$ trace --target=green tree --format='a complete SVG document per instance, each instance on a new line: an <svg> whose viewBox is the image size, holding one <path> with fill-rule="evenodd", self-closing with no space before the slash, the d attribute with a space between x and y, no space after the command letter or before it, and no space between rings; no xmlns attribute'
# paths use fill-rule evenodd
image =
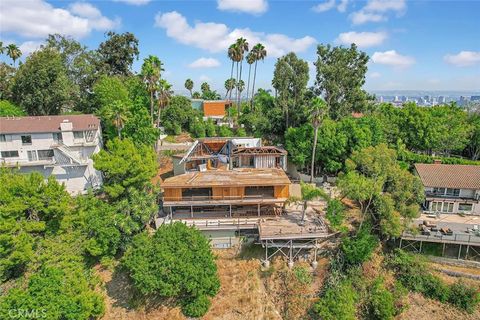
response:
<svg viewBox="0 0 480 320"><path fill-rule="evenodd" d="M21 174L14 170L0 167L0 281L21 275L26 269L28 265L33 258L34 250L40 238L47 233L53 233L59 229L63 216L70 211L70 197L64 186L59 184L52 176L46 182L40 173Z"/></svg>
<svg viewBox="0 0 480 320"><path fill-rule="evenodd" d="M54 115L66 110L72 110L74 105L75 87L69 79L67 73L62 57L56 50L46 48L33 53L27 58L25 63L20 66L14 77L12 89L13 101L25 110L30 115Z"/></svg>
<svg viewBox="0 0 480 320"><path fill-rule="evenodd" d="M237 68L239 64L239 72L237 75L237 82L236 80L237 86L236 88L237 92L237 99L236 97L237 105L237 111L239 115L241 114L240 105L241 97L241 93L240 89L239 84L242 80L242 70L245 53L249 51L249 45L246 38L241 37L236 40L235 45L236 53L235 58L236 56Z"/></svg>
<svg viewBox="0 0 480 320"><path fill-rule="evenodd" d="M116 128L117 132L118 138L122 139L122 131L125 125L125 123L130 115L129 111L130 107L126 104L122 102L117 100L107 105L102 107L99 112L102 118L107 121Z"/></svg>
<svg viewBox="0 0 480 320"><path fill-rule="evenodd" d="M306 165L311 156L313 148L312 143L314 139L314 130L310 124L307 124L297 128L288 128L285 134L285 146L292 163L296 164L302 168L305 168Z"/></svg>
<svg viewBox="0 0 480 320"><path fill-rule="evenodd" d="M287 129L290 125L297 126L301 123L296 119L291 124L290 115L295 115L296 118L305 116L305 110L302 110L304 97L307 90L307 85L309 78L309 70L307 62L297 57L295 53L292 52L279 58L275 64L274 74L272 84L278 95L279 102L284 111L285 117L285 126Z"/></svg>
<svg viewBox="0 0 480 320"><path fill-rule="evenodd" d="M344 255L345 261L348 265L352 266L359 265L368 260L379 243L378 238L370 233L370 229L367 225L363 225L355 236L351 237L344 237L342 240L341 248Z"/></svg>
<svg viewBox="0 0 480 320"><path fill-rule="evenodd" d="M138 59L139 54L138 45L138 40L133 34L129 32L118 34L112 31L106 33L107 38L104 42L100 43L99 47L97 51L99 56L99 69L104 73L111 75L122 75L127 76L131 74L131 67L135 59Z"/></svg>
<svg viewBox="0 0 480 320"><path fill-rule="evenodd" d="M373 285L370 289L368 300L368 319L377 320L391 320L395 318L396 312L395 300L393 294L385 288L384 281L383 279L379 277L374 281Z"/></svg>
<svg viewBox="0 0 480 320"><path fill-rule="evenodd" d="M216 136L216 128L215 124L214 124L212 119L208 119L205 123L205 128L206 136L208 137L212 137Z"/></svg>
<svg viewBox="0 0 480 320"><path fill-rule="evenodd" d="M231 95L231 91L236 87L236 82L234 78L229 78L231 79L227 79L224 84L226 91L225 100L230 93Z"/></svg>
<svg viewBox="0 0 480 320"><path fill-rule="evenodd" d="M180 134L175 132L174 128L179 128L181 132L181 130L189 130L190 123L192 123L196 117L201 117L198 111L192 108L191 100L186 97L182 96L173 96L169 101L168 105L163 111L161 115L161 119L162 123L165 128L166 132L170 134Z"/></svg>
<svg viewBox="0 0 480 320"><path fill-rule="evenodd" d="M0 100L0 115L1 117L12 116L23 116L26 114L25 113L21 108L6 100Z"/></svg>
<svg viewBox="0 0 480 320"><path fill-rule="evenodd" d="M6 99L11 100L12 98L12 93L11 91L13 83L13 79L16 71L16 68L10 66L4 62L0 62L0 99Z"/></svg>
<svg viewBox="0 0 480 320"><path fill-rule="evenodd" d="M190 131L195 138L204 138L206 135L206 130L204 121L201 119L196 118L191 124L190 127Z"/></svg>
<svg viewBox="0 0 480 320"><path fill-rule="evenodd" d="M246 57L246 62L248 63L249 67L248 73L247 90L247 94L246 99L248 103L249 100L249 92L250 86L251 72L252 64L255 63L255 56L252 48L252 50ZM228 95L228 91L227 89L227 93ZM227 85L226 86L227 88Z"/></svg>
<svg viewBox="0 0 480 320"><path fill-rule="evenodd" d="M126 195L127 191L130 187L141 190L150 185L151 179L156 175L158 166L155 152L151 147L143 145L136 146L130 139L125 139L121 140L116 138L107 142L106 146L106 150L102 150L93 156L94 163L94 167L98 170L102 171L104 176L104 184L103 188L106 194L112 199L117 199Z"/></svg>
<svg viewBox="0 0 480 320"><path fill-rule="evenodd" d="M162 225L153 236L143 233L134 237L131 247L126 251L122 261L138 291L145 295L155 294L164 297L176 298L181 304L183 313L188 316L197 317L202 315L207 311L210 304L208 297L216 296L220 286L213 254L207 240L198 230L188 227L181 223L174 223L170 225Z"/></svg>
<svg viewBox="0 0 480 320"><path fill-rule="evenodd" d="M237 52L238 52L236 43L235 43L231 45L230 45L228 49L227 54L230 60L232 61L230 78L228 79L237 79L233 77L233 70L235 62L237 59ZM229 98L227 99L231 100L231 95L233 90L231 90L230 91ZM231 88L233 89L235 87ZM238 71L238 68L237 69Z"/></svg>
<svg viewBox="0 0 480 320"><path fill-rule="evenodd" d="M14 44L8 44L6 48L7 55L12 59L14 67L15 66L16 59L17 60L21 57L22 53L18 46Z"/></svg>
<svg viewBox="0 0 480 320"><path fill-rule="evenodd" d="M476 160L480 159L480 114L474 113L470 115L468 120L471 127L472 128L469 139L469 142L467 146L467 151L470 156L472 160Z"/></svg>
<svg viewBox="0 0 480 320"><path fill-rule="evenodd" d="M169 102L173 94L172 85L162 78L159 82L158 89L158 103L157 118L157 122L156 126L159 127L160 125L161 113L165 107Z"/></svg>
<svg viewBox="0 0 480 320"><path fill-rule="evenodd" d="M356 314L356 307L355 305L358 297L351 283L346 280L344 280L336 286L327 288L321 296L319 301L313 307L314 312L323 320L335 320L339 319L346 320L353 320L357 319Z"/></svg>
<svg viewBox="0 0 480 320"><path fill-rule="evenodd" d="M161 72L165 70L162 68L162 63L158 57L150 55L149 57L144 59L141 70L141 75L146 85L147 89L150 94L150 111L152 126L154 122L154 107L156 94L159 88L159 81L161 76Z"/></svg>
<svg viewBox="0 0 480 320"><path fill-rule="evenodd" d="M233 133L231 129L224 125L222 125L217 127L217 136L222 137L232 137L233 135Z"/></svg>
<svg viewBox="0 0 480 320"><path fill-rule="evenodd" d="M128 138L133 141L136 145L145 144L143 145L153 146L157 141L160 133L158 129L151 126L150 114L142 101L138 99L136 99L130 108L128 114L130 115L124 125L122 132L122 138Z"/></svg>
<svg viewBox="0 0 480 320"><path fill-rule="evenodd" d="M190 78L186 80L184 85L186 89L190 92L191 97L193 98L193 96L192 92L194 85L194 83Z"/></svg>
<svg viewBox="0 0 480 320"><path fill-rule="evenodd" d="M210 91L211 91L210 86L207 82L203 82L201 85L201 90L203 95L204 94Z"/></svg>
<svg viewBox="0 0 480 320"><path fill-rule="evenodd" d="M367 54L358 50L355 44L351 44L350 48L336 47L320 44L317 48L317 53L318 57L315 63L316 69L316 80L315 82L317 93L323 96L329 108L331 118L335 120L350 114L353 111L362 111L366 106L369 96L362 88L365 82L365 75L367 71L367 63L369 59Z"/></svg>

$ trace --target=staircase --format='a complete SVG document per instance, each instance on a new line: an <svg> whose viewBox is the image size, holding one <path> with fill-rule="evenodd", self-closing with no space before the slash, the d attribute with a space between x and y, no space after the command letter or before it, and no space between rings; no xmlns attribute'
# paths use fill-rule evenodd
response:
<svg viewBox="0 0 480 320"><path fill-rule="evenodd" d="M88 159L86 159L82 157L78 157L73 150L72 150L61 142L54 146L54 148L62 153L70 164L87 165ZM56 161L60 163L60 164L64 162L65 161Z"/></svg>

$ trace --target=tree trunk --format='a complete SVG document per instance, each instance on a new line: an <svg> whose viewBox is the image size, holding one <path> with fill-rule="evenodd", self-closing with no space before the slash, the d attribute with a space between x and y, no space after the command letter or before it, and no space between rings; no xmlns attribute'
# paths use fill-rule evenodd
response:
<svg viewBox="0 0 480 320"><path fill-rule="evenodd" d="M255 61L254 76L252 87L252 94L251 98L252 102L251 100L252 110L253 110L254 101L254 97L255 91L254 90L256 79L257 63L257 61Z"/></svg>
<svg viewBox="0 0 480 320"><path fill-rule="evenodd" d="M238 116L240 116L241 106L240 108L241 98L241 92L239 89L238 100ZM240 70L239 77L239 81L241 81L242 74L243 58L240 63Z"/></svg>
<svg viewBox="0 0 480 320"><path fill-rule="evenodd" d="M192 98L193 98L193 94L191 89L189 89L189 90L191 97Z"/></svg>
<svg viewBox="0 0 480 320"><path fill-rule="evenodd" d="M314 131L314 143L312 151L311 171L310 183L311 182L312 184L314 177L314 166L316 149L318 130L319 126L317 125L316 124Z"/></svg>
<svg viewBox="0 0 480 320"><path fill-rule="evenodd" d="M154 122L153 109L154 108L153 103L154 105L153 100L153 90L151 90L150 93L150 106L151 122L153 126Z"/></svg>
<svg viewBox="0 0 480 320"><path fill-rule="evenodd" d="M301 217L302 224L305 220L305 215L307 206L307 202L308 201L304 200L302 208L302 219Z"/></svg>
<svg viewBox="0 0 480 320"><path fill-rule="evenodd" d="M246 100L248 104L249 98L248 100L249 96L249 87L250 83L251 69L251 64L249 64L248 80L247 85L247 93Z"/></svg>
<svg viewBox="0 0 480 320"><path fill-rule="evenodd" d="M239 69L239 62L237 62L236 69L236 79L235 88L236 92L235 93L235 98L237 102L238 99L238 87L237 83L238 85ZM237 107L237 112L238 110L238 105Z"/></svg>

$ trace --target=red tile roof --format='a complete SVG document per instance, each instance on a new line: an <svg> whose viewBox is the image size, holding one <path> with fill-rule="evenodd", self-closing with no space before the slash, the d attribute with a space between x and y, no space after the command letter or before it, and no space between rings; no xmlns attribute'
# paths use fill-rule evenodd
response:
<svg viewBox="0 0 480 320"><path fill-rule="evenodd" d="M415 168L422 182L425 187L440 187L464 189L480 189L480 166L472 165L460 165L438 164L415 164Z"/></svg>
<svg viewBox="0 0 480 320"><path fill-rule="evenodd" d="M0 133L4 134L13 133L33 133L56 132L60 132L60 124L67 121L72 123L73 131L96 130L100 127L100 119L90 113L86 115L67 115L45 116L10 117L0 117Z"/></svg>

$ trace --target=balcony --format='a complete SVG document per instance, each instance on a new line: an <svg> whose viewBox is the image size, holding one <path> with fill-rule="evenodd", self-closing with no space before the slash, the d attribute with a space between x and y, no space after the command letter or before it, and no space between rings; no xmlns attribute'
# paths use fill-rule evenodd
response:
<svg viewBox="0 0 480 320"><path fill-rule="evenodd" d="M192 196L170 197L164 197L164 206L201 205L225 205L242 204L246 205L251 204L269 204L282 203L286 201L286 198L276 198L272 196L256 195L230 196L200 196L190 195Z"/></svg>

